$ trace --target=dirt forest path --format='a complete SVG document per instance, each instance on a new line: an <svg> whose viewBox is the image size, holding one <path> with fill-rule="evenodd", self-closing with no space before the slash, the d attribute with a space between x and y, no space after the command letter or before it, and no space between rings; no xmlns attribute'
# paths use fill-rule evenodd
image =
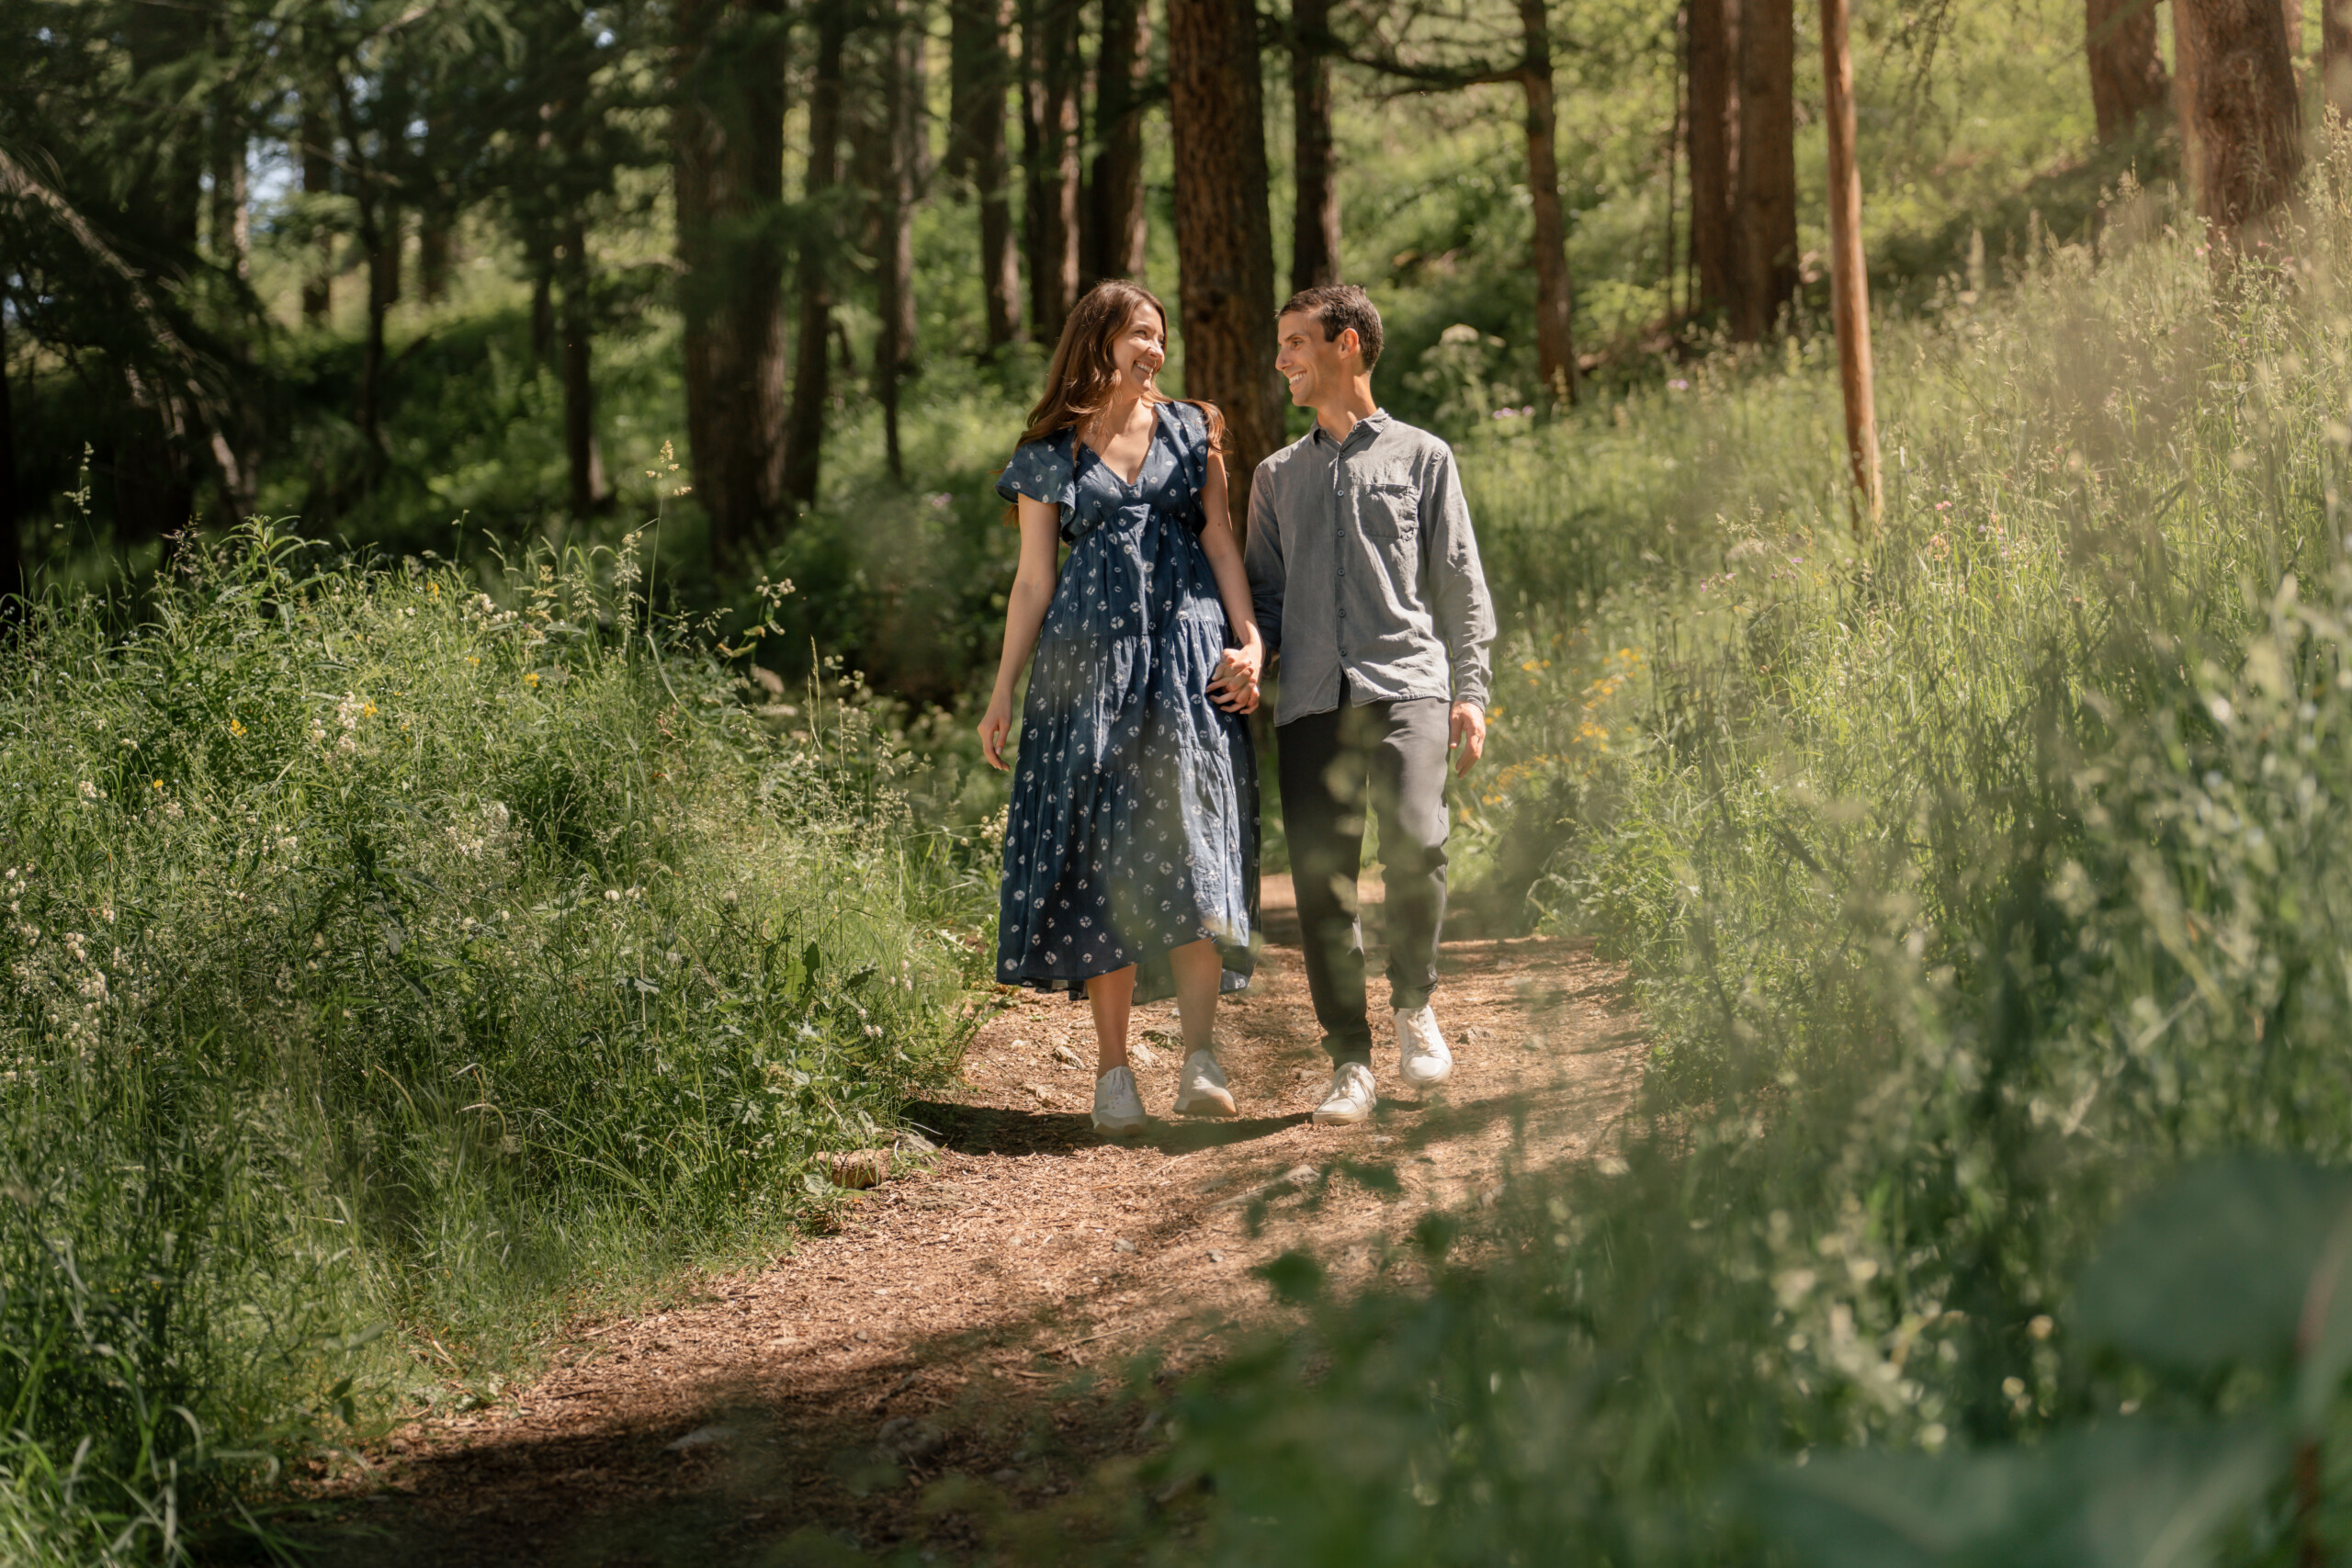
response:
<svg viewBox="0 0 2352 1568"><path fill-rule="evenodd" d="M1121 1371L1138 1351L1158 1349L1163 1380L1217 1358L1227 1340L1279 1313L1255 1268L1295 1246L1314 1251L1340 1290L1363 1284L1428 1209L1476 1206L1510 1160L1537 1166L1600 1156L1632 1100L1642 1051L1616 970L1575 944L1542 938L1448 942L1438 1004L1459 1065L1450 1083L1416 1094L1396 1079L1393 1044L1374 1059L1383 1099L1374 1122L1354 1129L1316 1128L1307 1115L1329 1076L1306 995L1287 878L1267 879L1265 958L1253 989L1220 1011L1220 1051L1242 1113L1228 1122L1160 1121L1137 1138L1109 1144L1090 1131L1092 1041L1086 1010L1065 999L1023 998L978 1032L953 1097L910 1109L941 1146L935 1158L857 1197L838 1233L808 1238L762 1269L706 1280L685 1304L639 1318L575 1325L541 1378L469 1413L439 1415L407 1427L326 1487L341 1499L322 1560L372 1564L727 1565L764 1562L783 1539L810 1527L868 1552L962 1562L978 1543L969 1518L922 1510L924 1484L954 1472L990 1485L1021 1508L1066 1494L1095 1462L1149 1449L1151 1415L1126 1394ZM1386 1197L1321 1172L1338 1159L1391 1166L1402 1190ZM1173 1100L1177 1049L1136 1074L1156 1115ZM1136 1033L1175 1035L1174 1008L1138 1009Z"/></svg>

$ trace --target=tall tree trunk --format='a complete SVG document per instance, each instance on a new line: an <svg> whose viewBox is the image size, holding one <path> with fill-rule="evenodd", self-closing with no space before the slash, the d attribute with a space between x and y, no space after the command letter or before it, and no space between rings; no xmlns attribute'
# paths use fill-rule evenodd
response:
<svg viewBox="0 0 2352 1568"><path fill-rule="evenodd" d="M2352 7L2344 0L2321 0L2322 30L2321 71L2324 106L2339 118L2352 124Z"/></svg>
<svg viewBox="0 0 2352 1568"><path fill-rule="evenodd" d="M2174 78L2175 117L2181 151L2181 175L2183 186L2193 205L2200 208L2203 200L2204 144L2196 108L2198 80L2197 39L2185 13L2186 0L2171 0L2170 8L2174 47Z"/></svg>
<svg viewBox="0 0 2352 1568"><path fill-rule="evenodd" d="M1184 341L1186 393L1216 403L1227 420L1226 461L1234 526L1246 529L1249 491L1256 465L1281 444L1283 426L1270 321L1275 305L1267 160L1253 0L1169 0L1169 61L1181 326Z"/></svg>
<svg viewBox="0 0 2352 1568"><path fill-rule="evenodd" d="M1010 83L1006 45L1012 17L1012 0L951 0L951 127L946 170L951 178L967 181L979 209L980 269L988 347L993 352L1015 341L1020 324L1018 261L1013 234L1005 103Z"/></svg>
<svg viewBox="0 0 2352 1568"><path fill-rule="evenodd" d="M713 561L730 564L764 541L779 519L785 491L783 265L776 231L782 208L786 29L783 0L686 0L677 8L676 96L672 122L687 432L695 493L709 521Z"/></svg>
<svg viewBox="0 0 2352 1568"><path fill-rule="evenodd" d="M1735 296L1737 248L1734 232L1739 148L1738 28L1742 0L1690 0L1687 40L1690 104L1689 143L1692 208L1690 245L1697 283L1693 310L1727 309Z"/></svg>
<svg viewBox="0 0 2352 1568"><path fill-rule="evenodd" d="M366 318L354 419L363 438L379 460L386 453L381 434L382 378L385 361L387 316L399 290L396 272L388 273L388 257L397 264L398 211L380 191L362 190L357 204L357 232L367 257ZM386 229L395 237L387 243Z"/></svg>
<svg viewBox="0 0 2352 1568"><path fill-rule="evenodd" d="M238 96L226 89L216 93L209 142L209 194L207 239L215 263L242 279L249 275L249 216L245 126Z"/></svg>
<svg viewBox="0 0 2352 1568"><path fill-rule="evenodd" d="M1340 225L1332 120L1329 0L1294 0L1290 62L1294 117L1295 201L1292 285L1293 292L1340 281Z"/></svg>
<svg viewBox="0 0 2352 1568"><path fill-rule="evenodd" d="M418 281L421 299L429 303L439 303L446 298L452 254L452 197L438 175L447 158L447 122L445 116L435 114L426 119L423 164L428 186L419 204Z"/></svg>
<svg viewBox="0 0 2352 1568"><path fill-rule="evenodd" d="M1096 60L1095 153L1089 192L1091 216L1086 282L1108 277L1141 278L1147 265L1147 227L1143 170L1144 85L1148 42L1148 18L1144 0L1102 0L1100 44Z"/></svg>
<svg viewBox="0 0 2352 1568"><path fill-rule="evenodd" d="M2196 64L2192 113L2201 150L2200 213L2215 225L2225 243L2215 250L2218 262L2267 216L2293 195L2301 169L2302 147L2294 78L2281 11L2277 0L2172 0Z"/></svg>
<svg viewBox="0 0 2352 1568"><path fill-rule="evenodd" d="M840 194L843 96L842 67L848 29L848 0L818 0L818 53L810 88L809 142L803 197L812 219L802 226L798 264L798 301L796 367L786 434L785 495L803 506L813 505L819 492L822 445L831 394L830 340L832 334L832 247L829 238L837 219L831 210Z"/></svg>
<svg viewBox="0 0 2352 1568"><path fill-rule="evenodd" d="M2085 0L2086 60L2098 140L2108 143L2131 137L2142 117L2161 111L2170 95L2170 84L2159 54L2153 0Z"/></svg>
<svg viewBox="0 0 2352 1568"><path fill-rule="evenodd" d="M1794 38L1792 0L1741 0L1738 175L1736 290L1732 319L1733 336L1742 341L1758 342L1772 331L1783 307L1793 297L1798 280L1795 197L1793 67Z"/></svg>
<svg viewBox="0 0 2352 1568"><path fill-rule="evenodd" d="M299 124L301 188L307 197L323 197L332 189L332 164L329 153L327 119L322 112L306 97L300 111ZM316 240L316 273L303 281L300 291L300 307L305 322L315 326L323 323L331 308L334 251L333 234L321 225Z"/></svg>
<svg viewBox="0 0 2352 1568"><path fill-rule="evenodd" d="M1524 124L1532 208L1536 307L1536 342L1539 377L1550 400L1573 406L1578 400L1578 368L1573 337L1573 290L1566 253L1566 230L1557 165L1554 61L1548 29L1547 0L1518 0L1524 48L1520 78L1525 96Z"/></svg>
<svg viewBox="0 0 2352 1568"><path fill-rule="evenodd" d="M575 210L563 236L560 261L562 286L562 334L561 376L570 510L575 519L584 519L602 510L606 499L605 475L595 429L592 354L594 327L593 264L588 254L583 221Z"/></svg>
<svg viewBox="0 0 2352 1568"><path fill-rule="evenodd" d="M1880 460L1874 407L1874 368L1871 350L1867 276L1860 232L1861 190L1859 169L1848 0L1821 0L1821 19L1827 175L1826 203L1830 235L1833 325L1838 354L1851 476L1858 491L1858 532L1875 533L1882 516Z"/></svg>
<svg viewBox="0 0 2352 1568"><path fill-rule="evenodd" d="M0 625L17 619L22 609L10 597L28 592L20 531L20 508L17 497L15 446L6 321L6 297L0 293Z"/></svg>
<svg viewBox="0 0 2352 1568"><path fill-rule="evenodd" d="M893 479L905 479L899 424L900 386L916 369L917 324L912 274L912 219L922 180L923 87L921 54L922 34L921 8L910 0L883 0L888 29L881 54L883 124L878 128L879 178L874 181L876 224L878 329L875 347L875 384L884 416L886 458Z"/></svg>
<svg viewBox="0 0 2352 1568"><path fill-rule="evenodd" d="M1077 295L1080 274L1080 146L1078 121L1081 69L1080 34L1082 14L1080 0L1025 0L1023 9L1025 120L1024 165L1028 185L1025 237L1029 255L1030 316L1034 332L1042 342L1056 342Z"/></svg>

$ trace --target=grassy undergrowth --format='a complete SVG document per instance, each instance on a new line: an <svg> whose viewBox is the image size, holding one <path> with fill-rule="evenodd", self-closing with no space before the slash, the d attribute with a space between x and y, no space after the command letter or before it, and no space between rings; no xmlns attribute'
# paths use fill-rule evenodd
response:
<svg viewBox="0 0 2352 1568"><path fill-rule="evenodd" d="M386 1407L498 1364L571 1306L781 1232L830 1190L811 1164L820 1150L872 1142L910 1089L946 1067L961 1044L970 917L956 869L910 828L865 716L816 690L774 737L727 666L646 620L634 555L532 559L492 596L454 570L416 562L372 570L258 528L181 557L131 628L97 601L52 599L0 660L0 1548L10 1560L154 1560L235 1523L253 1485Z"/></svg>
<svg viewBox="0 0 2352 1568"><path fill-rule="evenodd" d="M1312 1331L1238 1358L1176 1398L1177 1442L1145 1487L1112 1472L1083 1505L1112 1552L1164 1562L1408 1563L2023 1561L1939 1547L1927 1506L1828 1515L1753 1506L1788 1469L1845 1451L2106 1453L2127 1488L2105 1523L2070 1480L2036 1536L2049 1561L2115 1561L2152 1498L2192 1494L2226 1420L2267 1420L2290 1369L2221 1337L2194 1378L2074 1331L2073 1283L2123 1198L2202 1155L2256 1147L2341 1165L2352 1153L2352 574L2346 558L2352 239L2338 150L2283 265L2220 281L2154 200L2126 192L2094 254L2046 247L2011 294L1891 328L1880 344L1888 512L1875 541L1850 542L1831 372L1804 347L1777 375L1708 366L1593 428L1500 436L1467 457L1487 530L1521 592L1501 658L1496 769L1461 807L1465 844L1493 868L1521 863L1544 919L1629 960L1657 1055L1619 1166L1520 1179L1459 1265L1448 1224L1423 1226L1436 1289L1322 1304ZM2308 1458L2299 1494L2282 1439L2256 1472L2164 1561L2270 1562L2352 1545L2352 1428L2339 1382L2300 1393ZM1213 1499L1182 1537L1139 1498L1187 1473L1213 1478ZM2195 1341L2225 1292L2178 1293L2177 1340ZM2109 1301L2175 1287L2119 1262L2103 1278ZM1272 1280L1311 1296L1317 1271L1294 1259Z"/></svg>

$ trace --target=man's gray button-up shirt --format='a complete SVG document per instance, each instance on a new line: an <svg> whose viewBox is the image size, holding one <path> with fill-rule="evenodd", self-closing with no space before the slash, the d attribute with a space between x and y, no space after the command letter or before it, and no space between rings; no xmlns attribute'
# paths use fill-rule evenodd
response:
<svg viewBox="0 0 2352 1568"><path fill-rule="evenodd" d="M1434 697L1487 705L1496 621L1453 453L1438 437L1377 412L1359 421L1344 441L1334 441L1320 426L1258 465L1250 489L1246 559L1256 615L1270 651L1282 654L1276 724L1338 707L1343 674L1357 702Z"/></svg>

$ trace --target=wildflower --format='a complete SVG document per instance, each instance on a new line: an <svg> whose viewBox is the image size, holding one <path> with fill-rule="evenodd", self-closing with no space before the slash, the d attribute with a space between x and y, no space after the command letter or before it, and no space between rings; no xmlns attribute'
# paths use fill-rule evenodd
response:
<svg viewBox="0 0 2352 1568"><path fill-rule="evenodd" d="M1680 391L1689 389L1690 383L1687 379L1680 378L1676 378L1668 380L1667 384L1669 389L1676 391Z"/></svg>
<svg viewBox="0 0 2352 1568"><path fill-rule="evenodd" d="M158 778L152 781L152 785L153 789L159 792L163 790L164 786L163 779Z"/></svg>
<svg viewBox="0 0 2352 1568"><path fill-rule="evenodd" d="M246 729L238 719L232 716L229 722L229 731L232 737L241 737L246 733Z"/></svg>
<svg viewBox="0 0 2352 1568"><path fill-rule="evenodd" d="M85 780L80 782L78 788L82 797L85 799L95 799L98 797L98 792L92 782Z"/></svg>
<svg viewBox="0 0 2352 1568"><path fill-rule="evenodd" d="M525 679L526 683L536 688L540 682L540 674L537 671L530 671L526 674Z"/></svg>

